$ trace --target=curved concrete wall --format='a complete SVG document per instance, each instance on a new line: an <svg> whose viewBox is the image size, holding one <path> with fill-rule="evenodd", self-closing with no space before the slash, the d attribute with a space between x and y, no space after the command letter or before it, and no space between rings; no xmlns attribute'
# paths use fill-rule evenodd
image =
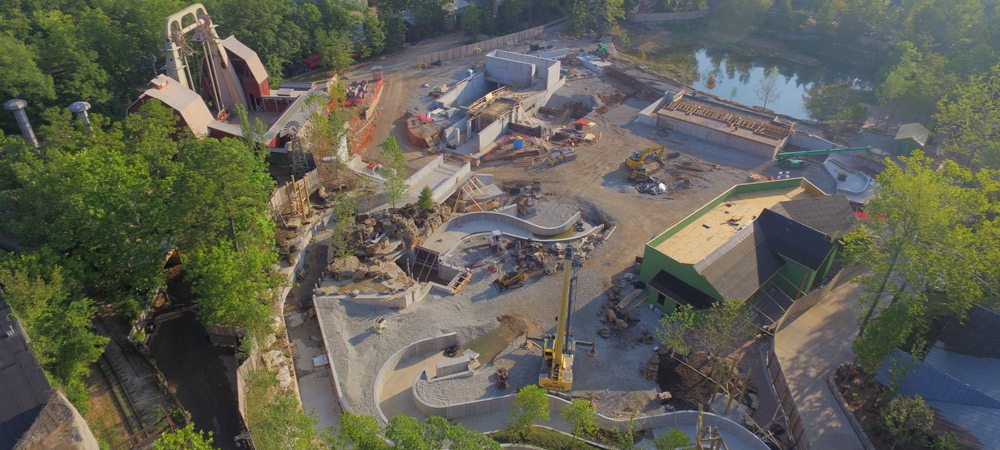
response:
<svg viewBox="0 0 1000 450"><path fill-rule="evenodd" d="M432 405L423 400L418 394L415 381L411 390L417 409L425 415L435 415L451 419L457 419L494 412L511 407L515 394L447 405ZM683 424L697 424L698 411L676 411L656 415L637 417L633 420L634 429L641 431L657 428L673 428ZM740 425L726 418L706 412L703 416L703 424L716 427L725 432L744 437L760 450L768 450L764 442ZM598 413L596 422L601 428L607 430L623 430L630 420L613 418ZM571 403L559 397L549 395L551 412L552 417L559 417L560 411ZM422 371L417 378L427 379L426 371Z"/></svg>
<svg viewBox="0 0 1000 450"><path fill-rule="evenodd" d="M453 332L417 341L400 349L388 358L380 367L376 376L374 387L374 398L376 410L378 415L377 418L383 426L389 422L383 412L379 401L382 389L382 384L385 377L389 370L393 369L402 360L410 357L436 351L442 351L448 347L459 344L457 333Z"/></svg>
<svg viewBox="0 0 1000 450"><path fill-rule="evenodd" d="M510 215L489 211L482 211L463 214L452 219L452 224L461 225L476 221L487 221L496 222L525 230L525 231L534 235L547 236L553 236L564 232L569 229L580 219L581 215L579 211L573 214L568 220L561 224L553 227L544 227ZM532 236L515 236L527 239L536 239Z"/></svg>

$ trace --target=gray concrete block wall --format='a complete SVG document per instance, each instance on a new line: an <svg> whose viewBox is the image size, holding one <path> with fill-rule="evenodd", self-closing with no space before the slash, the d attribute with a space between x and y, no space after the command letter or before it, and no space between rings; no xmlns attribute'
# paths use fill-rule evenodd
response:
<svg viewBox="0 0 1000 450"><path fill-rule="evenodd" d="M662 128L667 128L696 138L767 158L773 159L778 147L751 140L707 126L703 126L661 115L658 115L657 124Z"/></svg>
<svg viewBox="0 0 1000 450"><path fill-rule="evenodd" d="M415 356L437 351L442 351L448 347L459 344L457 333L453 332L417 341L399 350L389 357L380 367L376 376L374 387L374 399L379 422L383 425L389 423L383 412L379 403L383 382L387 373L395 368L400 361Z"/></svg>
<svg viewBox="0 0 1000 450"><path fill-rule="evenodd" d="M497 120L481 130L477 135L478 145L479 150L484 150L494 143L505 131L507 123L509 123L509 118Z"/></svg>
<svg viewBox="0 0 1000 450"><path fill-rule="evenodd" d="M536 67L534 64L493 56L486 56L485 61L486 74L488 78L502 84L518 88L527 88L531 85L535 76Z"/></svg>
<svg viewBox="0 0 1000 450"><path fill-rule="evenodd" d="M491 89L484 73L478 73L457 83L452 90L439 97L438 102L447 107L462 107L467 106L487 93Z"/></svg>
<svg viewBox="0 0 1000 450"><path fill-rule="evenodd" d="M809 150L822 150L831 148L840 147L840 145L816 135L807 133L800 130L794 130L788 140L789 144Z"/></svg>

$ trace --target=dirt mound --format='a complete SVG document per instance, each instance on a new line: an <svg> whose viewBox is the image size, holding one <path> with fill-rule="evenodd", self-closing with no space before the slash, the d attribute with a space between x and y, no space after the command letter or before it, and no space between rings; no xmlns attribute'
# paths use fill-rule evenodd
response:
<svg viewBox="0 0 1000 450"><path fill-rule="evenodd" d="M534 336L538 334L538 326L531 320L524 316L516 314L507 314L497 317L500 326L478 337L469 342L460 349L458 353L462 353L466 348L479 353L479 361L484 364L493 362L496 357L502 353L521 335Z"/></svg>
<svg viewBox="0 0 1000 450"><path fill-rule="evenodd" d="M694 409L699 404L708 404L714 389L714 383L697 372L708 374L712 372L712 362L706 353L695 352L688 356L685 364L673 358L668 354L660 355L659 369L657 376L657 383L663 391L668 391L674 395L669 403L678 409Z"/></svg>

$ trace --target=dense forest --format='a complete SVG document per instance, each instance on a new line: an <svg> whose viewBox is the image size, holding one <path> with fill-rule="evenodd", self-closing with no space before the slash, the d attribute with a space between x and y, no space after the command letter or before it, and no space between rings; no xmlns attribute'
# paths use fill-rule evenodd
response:
<svg viewBox="0 0 1000 450"><path fill-rule="evenodd" d="M163 19L191 3L183 0L57 0L51 1L16 0L5 3L5 13L0 19L0 98L23 98L29 102L29 111L34 116L51 107L65 107L78 100L89 101L94 107L94 111L110 117L122 118L127 105L135 99L147 82L161 72L164 65ZM380 2L377 14L356 1L288 0L204 0L221 37L234 35L258 53L268 70L271 84L276 87L284 77L307 70L302 59L319 54L323 65L340 70L346 70L354 61L402 49L408 32L402 11L411 10L417 25L409 32L414 39L430 37L447 31L439 25L447 20L446 0L395 0ZM473 35L511 32L557 17L565 0L510 0L497 9L490 0L465 19L466 29ZM15 134L17 130L9 114L1 114L0 129ZM473 14L478 19L475 29L471 28Z"/></svg>

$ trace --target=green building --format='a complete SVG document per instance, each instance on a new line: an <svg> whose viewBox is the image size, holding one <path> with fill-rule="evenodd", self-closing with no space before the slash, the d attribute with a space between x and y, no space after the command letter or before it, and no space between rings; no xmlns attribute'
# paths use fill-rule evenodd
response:
<svg viewBox="0 0 1000 450"><path fill-rule="evenodd" d="M808 292L828 273L837 249L836 241L851 228L855 219L847 198L842 195L829 196L803 178L735 185L646 244L639 278L649 287L649 304L668 312L680 304L690 304L696 309L704 309L723 299L750 301L760 313L769 316L780 312L767 313L767 304L785 305Z"/></svg>

